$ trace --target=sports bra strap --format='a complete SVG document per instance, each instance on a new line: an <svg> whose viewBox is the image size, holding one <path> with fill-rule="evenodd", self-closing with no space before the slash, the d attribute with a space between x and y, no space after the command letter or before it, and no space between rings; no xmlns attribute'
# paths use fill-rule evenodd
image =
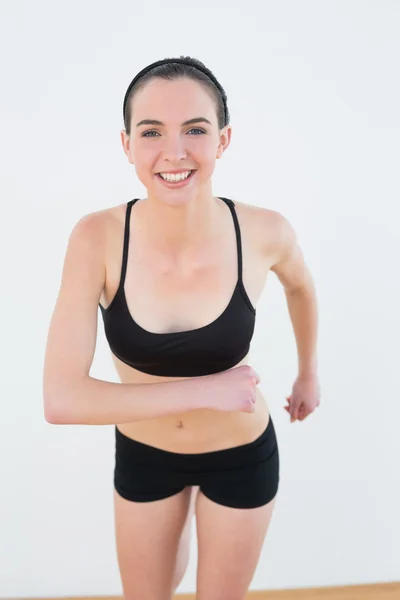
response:
<svg viewBox="0 0 400 600"><path fill-rule="evenodd" d="M124 238L123 249L122 267L121 268L120 287L124 286L125 279L127 267L128 252L129 246L130 224L130 217L131 211L133 204L140 198L135 198L137 199L130 200L127 204L125 218Z"/></svg>
<svg viewBox="0 0 400 600"><path fill-rule="evenodd" d="M124 286L125 279L126 275L128 254L130 229L130 216L132 207L139 198L135 198L127 203L125 219L123 254L120 283L120 287ZM242 283L242 249L240 228L234 203L231 199L220 197L228 206L231 212L233 218L236 236L237 244L238 268L238 280Z"/></svg>
<svg viewBox="0 0 400 600"><path fill-rule="evenodd" d="M230 199L222 197L219 197L228 204L233 218L236 235L237 245L238 267L238 280L242 283L242 250L241 235L240 228L237 216L234 202Z"/></svg>

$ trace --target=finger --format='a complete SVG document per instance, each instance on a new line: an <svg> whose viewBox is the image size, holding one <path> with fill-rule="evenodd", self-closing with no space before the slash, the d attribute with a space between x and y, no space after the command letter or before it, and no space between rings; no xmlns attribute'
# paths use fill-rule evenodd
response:
<svg viewBox="0 0 400 600"><path fill-rule="evenodd" d="M299 411L299 415L306 416L312 412L305 404L302 404L300 407Z"/></svg>
<svg viewBox="0 0 400 600"><path fill-rule="evenodd" d="M298 420L302 421L307 417L309 413L304 411L299 415Z"/></svg>

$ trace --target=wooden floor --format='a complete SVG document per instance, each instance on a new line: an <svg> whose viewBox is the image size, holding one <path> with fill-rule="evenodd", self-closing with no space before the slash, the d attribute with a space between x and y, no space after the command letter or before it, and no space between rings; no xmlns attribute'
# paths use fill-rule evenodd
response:
<svg viewBox="0 0 400 600"><path fill-rule="evenodd" d="M391 583L332 587L271 591L249 591L246 596L246 600L400 600L400 582L395 582ZM195 600L195 594L176 594L173 600Z"/></svg>
<svg viewBox="0 0 400 600"><path fill-rule="evenodd" d="M400 600L400 582L393 582L391 583L360 585L316 588L299 589L295 590L259 591L249 591L246 596L246 600ZM98 596L94 597L52 598L41 599L37 598L26 598L20 600L123 600L121 596ZM195 600L195 594L176 594L173 600Z"/></svg>

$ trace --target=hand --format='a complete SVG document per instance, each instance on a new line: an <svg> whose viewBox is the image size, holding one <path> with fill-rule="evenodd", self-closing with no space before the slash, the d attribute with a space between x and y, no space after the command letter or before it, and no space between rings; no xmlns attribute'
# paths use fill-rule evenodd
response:
<svg viewBox="0 0 400 600"><path fill-rule="evenodd" d="M256 394L256 387L260 382L260 377L256 371L249 365L243 365L218 373L198 378L200 383L201 403L198 407L220 411L240 411L250 413L255 412Z"/></svg>
<svg viewBox="0 0 400 600"><path fill-rule="evenodd" d="M311 375L309 376L298 376L294 383L292 390L292 394L286 398L288 405L284 407L291 416L291 422L298 420L302 421L320 405L320 388L317 375Z"/></svg>

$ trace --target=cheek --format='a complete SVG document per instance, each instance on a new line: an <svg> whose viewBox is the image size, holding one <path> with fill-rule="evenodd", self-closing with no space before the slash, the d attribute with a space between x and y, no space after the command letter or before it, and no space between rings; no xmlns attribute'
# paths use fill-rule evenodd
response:
<svg viewBox="0 0 400 600"><path fill-rule="evenodd" d="M138 144L138 145L135 149L135 168L137 173L141 178L149 176L149 171L151 172L158 157L158 153L155 148Z"/></svg>
<svg viewBox="0 0 400 600"><path fill-rule="evenodd" d="M134 167L136 175L143 185L147 186L150 182L152 178L152 162L155 162L150 160L146 160L146 157L140 152L140 158L134 162Z"/></svg>
<svg viewBox="0 0 400 600"><path fill-rule="evenodd" d="M209 179L212 175L215 169L216 165L216 159L214 156L211 160L211 158L204 163L203 162L202 168L203 176L205 179Z"/></svg>
<svg viewBox="0 0 400 600"><path fill-rule="evenodd" d="M214 168L217 155L217 147L214 140L203 140L203 142L188 148L188 152L202 169L208 171L213 170Z"/></svg>
<svg viewBox="0 0 400 600"><path fill-rule="evenodd" d="M205 180L210 178L215 169L217 158L217 147L214 140L209 139L207 142L203 140L196 145L196 148L193 143L192 148L188 148L188 152L191 156L195 164L197 164L200 171L199 175Z"/></svg>

